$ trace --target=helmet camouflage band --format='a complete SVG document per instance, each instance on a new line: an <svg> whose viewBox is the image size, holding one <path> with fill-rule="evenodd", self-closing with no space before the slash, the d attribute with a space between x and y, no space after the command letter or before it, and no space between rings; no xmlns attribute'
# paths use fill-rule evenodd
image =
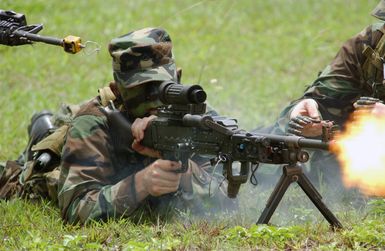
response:
<svg viewBox="0 0 385 251"><path fill-rule="evenodd" d="M385 22L385 0L381 0L378 4L373 10L371 14L375 17L381 20L384 20Z"/></svg>
<svg viewBox="0 0 385 251"><path fill-rule="evenodd" d="M111 40L109 47L109 52L113 59L113 74L115 82L125 88L130 88L147 82L154 81L177 80L176 67L172 52L172 44L171 39L167 32L160 28L147 28L135 31Z"/></svg>

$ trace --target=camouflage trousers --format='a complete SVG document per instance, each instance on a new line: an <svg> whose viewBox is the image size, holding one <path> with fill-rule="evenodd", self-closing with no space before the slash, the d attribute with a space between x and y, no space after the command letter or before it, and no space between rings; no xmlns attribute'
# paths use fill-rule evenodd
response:
<svg viewBox="0 0 385 251"><path fill-rule="evenodd" d="M45 171L34 170L36 164L36 160L26 162L23 166L16 161L8 161L5 163L0 163L0 199L8 200L16 197L25 198L33 200L45 198L55 202L57 201L57 190L59 175L59 171L58 167L53 167L53 170Z"/></svg>

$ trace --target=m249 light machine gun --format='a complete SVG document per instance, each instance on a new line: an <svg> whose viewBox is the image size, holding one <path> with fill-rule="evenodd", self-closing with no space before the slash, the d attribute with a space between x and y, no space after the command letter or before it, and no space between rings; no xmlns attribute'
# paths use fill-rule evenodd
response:
<svg viewBox="0 0 385 251"><path fill-rule="evenodd" d="M194 153L212 158L212 163L222 162L224 175L228 181L228 195L231 199L237 196L240 186L248 180L250 168L260 163L277 164L284 164L282 176L270 197L264 210L257 223L262 224L267 224L289 186L293 182L297 182L306 194L327 220L335 228L342 228L342 224L338 220L322 201L322 197L304 174L298 162L308 162L309 156L303 148L328 150L328 143L321 141L295 136L283 136L267 134L252 133L239 129L235 119L225 117L206 115L206 92L198 85L184 85L168 81L161 83L158 94L163 105L158 111L158 117L150 121L144 133L144 137L141 143L145 146L158 150L165 159L182 161L182 172L186 172L188 160ZM233 167L234 162L240 162L240 171ZM129 125L126 121L125 131L129 130Z"/></svg>
<svg viewBox="0 0 385 251"><path fill-rule="evenodd" d="M0 44L11 46L15 46L27 44L31 44L34 42L41 42L49 44L63 47L65 52L69 53L74 54L86 47L82 43L80 37L70 35L62 39L60 38L51 37L38 35L37 33L43 29L43 25L39 24L27 25L27 23L25 15L9 10L0 10Z"/></svg>

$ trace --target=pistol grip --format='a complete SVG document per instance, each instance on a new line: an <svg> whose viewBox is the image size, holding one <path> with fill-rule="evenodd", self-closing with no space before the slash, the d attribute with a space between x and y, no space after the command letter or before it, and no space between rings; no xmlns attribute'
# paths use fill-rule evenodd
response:
<svg viewBox="0 0 385 251"><path fill-rule="evenodd" d="M185 173L188 169L188 159L189 159L187 154L181 154L177 152L164 152L163 155L164 159L174 161L180 161L182 165L180 166L182 167L174 172L178 173Z"/></svg>

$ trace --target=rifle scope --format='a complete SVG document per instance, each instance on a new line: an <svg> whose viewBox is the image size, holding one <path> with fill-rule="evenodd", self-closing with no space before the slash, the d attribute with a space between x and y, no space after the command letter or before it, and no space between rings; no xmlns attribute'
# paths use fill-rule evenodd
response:
<svg viewBox="0 0 385 251"><path fill-rule="evenodd" d="M184 85L170 81L164 81L159 88L159 95L160 101L164 104L200 104L205 102L207 96L206 93L201 86L197 85Z"/></svg>

